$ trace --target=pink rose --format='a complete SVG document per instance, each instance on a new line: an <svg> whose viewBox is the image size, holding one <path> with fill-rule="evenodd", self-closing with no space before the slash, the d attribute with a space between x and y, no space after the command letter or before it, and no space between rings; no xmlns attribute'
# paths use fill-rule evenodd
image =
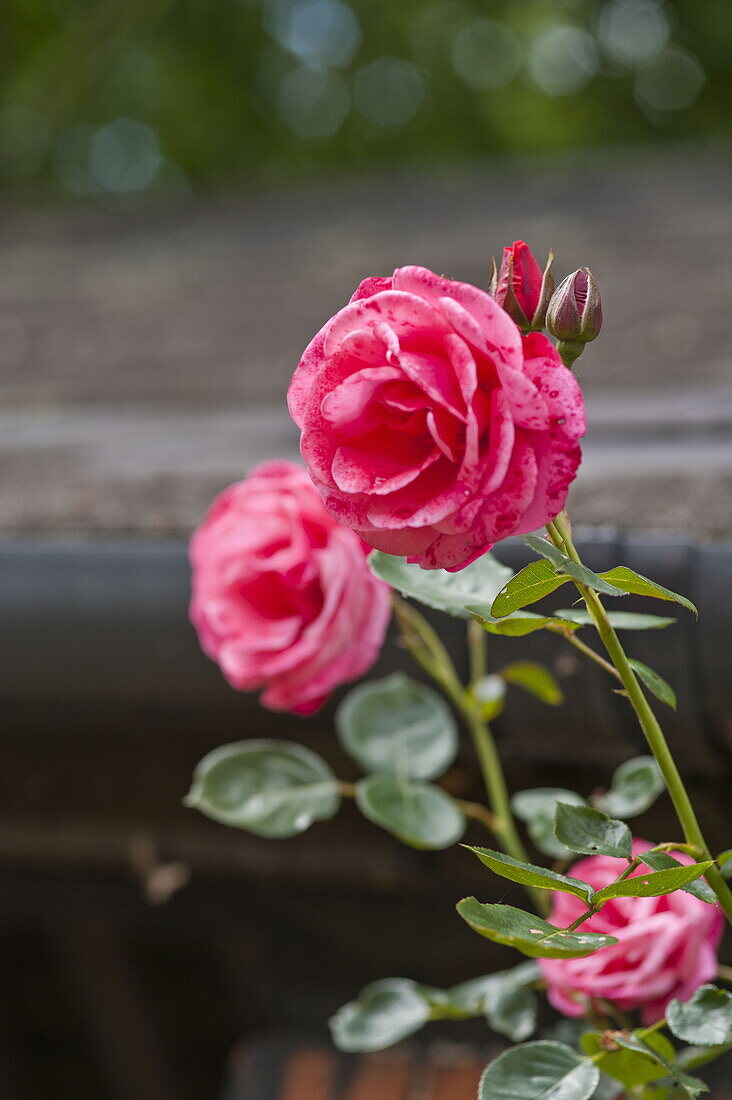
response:
<svg viewBox="0 0 732 1100"><path fill-rule="evenodd" d="M390 589L369 571L362 542L353 532L338 525L323 506L304 469L286 461L271 461L260 464L243 480L220 493L191 539L192 595L190 614L204 651L217 662L229 683L238 690L265 689L260 702L271 709L306 714L316 711L339 684L356 679L370 668L380 652L390 615Z"/></svg>
<svg viewBox="0 0 732 1100"><path fill-rule="evenodd" d="M650 1025L663 1017L666 1004L673 998L687 1000L699 986L714 979L717 972L716 950L723 932L723 918L718 906L706 904L681 890L668 895L648 898L618 898L605 903L598 913L583 923L582 930L613 935L619 941L616 945L603 948L586 957L573 959L540 959L539 963L551 1003L566 1016L584 1015L587 999L598 998L614 1001L622 1010L641 1009L643 1024ZM578 862L568 873L598 889L607 886L627 865L625 860L596 855ZM555 892L549 921L559 927L566 927L586 910L581 901L568 894ZM635 839L633 852L637 854L651 847L647 842ZM687 864L693 861L684 854L674 853L675 858ZM634 874L647 873L648 868L640 867Z"/></svg>
<svg viewBox="0 0 732 1100"><path fill-rule="evenodd" d="M290 412L302 432L301 452L326 506L339 521L356 530L369 545L429 568L459 569L484 553L498 540L537 529L560 513L581 458L578 441L586 428L581 388L548 339L536 332L525 336L488 294L472 286L441 278L421 267L403 267L390 278L371 278L362 282L350 302L325 325L309 345L293 377L288 396Z"/></svg>

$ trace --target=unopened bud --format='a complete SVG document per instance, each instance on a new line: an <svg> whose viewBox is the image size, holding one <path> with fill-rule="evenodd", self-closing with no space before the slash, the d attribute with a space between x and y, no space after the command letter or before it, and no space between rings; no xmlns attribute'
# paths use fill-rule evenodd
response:
<svg viewBox="0 0 732 1100"><path fill-rule="evenodd" d="M551 270L554 255L550 253L543 273L528 246L522 241L518 241L504 248L500 271L496 269L495 259L491 261L490 291L496 301L511 317L523 331L540 330L544 325L547 308L555 286Z"/></svg>
<svg viewBox="0 0 732 1100"><path fill-rule="evenodd" d="M600 292L597 283L588 268L582 267L563 280L551 298L546 316L547 329L558 341L558 349L568 366L581 354L585 344L598 337L602 324L602 309Z"/></svg>

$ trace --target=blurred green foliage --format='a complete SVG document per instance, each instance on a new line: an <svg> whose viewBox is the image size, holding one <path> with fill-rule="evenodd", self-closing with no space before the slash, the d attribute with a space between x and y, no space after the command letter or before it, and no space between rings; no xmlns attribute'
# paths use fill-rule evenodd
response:
<svg viewBox="0 0 732 1100"><path fill-rule="evenodd" d="M113 195L181 191L281 178L315 170L345 170L641 141L655 138L729 134L732 96L732 2L726 0L308 0L4 0L0 17L0 176L6 188L30 192L49 187L60 193Z"/></svg>

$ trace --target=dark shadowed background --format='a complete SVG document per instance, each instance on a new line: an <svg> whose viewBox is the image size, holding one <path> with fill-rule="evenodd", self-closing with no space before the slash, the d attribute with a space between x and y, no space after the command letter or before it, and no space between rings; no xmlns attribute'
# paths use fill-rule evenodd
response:
<svg viewBox="0 0 732 1100"><path fill-rule="evenodd" d="M333 757L330 711L308 722L272 717L229 689L199 651L186 619L185 539L214 495L261 457L296 454L297 438L283 408L287 382L305 344L363 277L412 262L484 286L491 254L520 236L540 255L553 247L559 276L588 263L602 287L606 329L579 363L591 418L583 469L572 499L593 566L625 561L704 604L699 635L690 622L650 644L648 658L686 698L670 730L716 841L729 833L728 783L732 724L728 644L732 623L732 416L732 8L726 0L399 0L97 0L5 0L0 15L0 687L6 754L0 821L0 924L8 966L0 995L8 1025L0 1042L0 1096L13 1100L87 1096L107 1100L211 1100L220 1093L226 1053L238 1040L283 1027L313 1029L363 982L395 971L443 984L509 961L457 926L451 907L461 892L490 891L484 876L455 856L408 852L344 811L341 828L320 826L296 841L267 844L213 825L180 806L194 762L213 745L247 735L292 736ZM589 790L641 745L618 699L606 702L604 681L564 660L568 706L550 716L535 703L509 713L501 730L513 786L555 783ZM451 780L458 791L474 789L468 752ZM152 873L173 863L171 898ZM661 805L647 828L670 829ZM391 647L380 668L402 660Z"/></svg>

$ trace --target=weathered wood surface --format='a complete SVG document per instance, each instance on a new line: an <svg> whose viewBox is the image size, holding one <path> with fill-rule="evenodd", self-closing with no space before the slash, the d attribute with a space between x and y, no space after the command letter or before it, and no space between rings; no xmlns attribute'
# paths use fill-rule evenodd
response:
<svg viewBox="0 0 732 1100"><path fill-rule="evenodd" d="M716 539L732 534L732 209L729 198L732 158L719 152L690 150L611 161L527 164L523 169L484 166L467 172L338 182L240 198L202 200L174 210L125 212L83 208L49 211L4 211L0 257L0 531L7 533L185 532L198 520L213 494L261 457L296 452L296 435L284 412L284 394L293 365L313 332L344 300L363 274L388 272L399 263L416 262L483 285L490 253L520 234L541 251L552 245L558 252L558 274L587 261L603 286L606 330L580 363L591 415L584 473L575 492L574 515L584 523L613 523L643 531L688 530Z"/></svg>

